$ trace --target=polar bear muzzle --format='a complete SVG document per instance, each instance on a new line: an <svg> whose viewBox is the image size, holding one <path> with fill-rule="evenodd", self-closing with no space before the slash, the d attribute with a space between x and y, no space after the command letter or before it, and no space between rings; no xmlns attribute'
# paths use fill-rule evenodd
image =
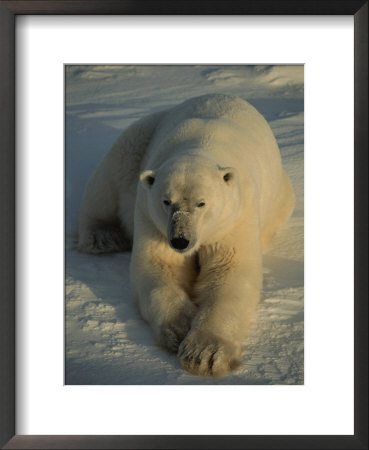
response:
<svg viewBox="0 0 369 450"><path fill-rule="evenodd" d="M169 244L172 248L178 252L183 252L187 251L193 247L196 241L192 227L191 215L188 211L176 210L170 218L168 228L168 240Z"/></svg>

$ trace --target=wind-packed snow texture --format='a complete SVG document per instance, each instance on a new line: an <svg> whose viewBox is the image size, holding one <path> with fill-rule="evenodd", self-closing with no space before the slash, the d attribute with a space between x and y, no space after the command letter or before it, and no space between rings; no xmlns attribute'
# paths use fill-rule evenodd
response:
<svg viewBox="0 0 369 450"><path fill-rule="evenodd" d="M119 66L74 66L66 66L66 120L65 124L66 150L66 297L65 301L66 341L65 380L67 384L304 384L304 308L303 181L304 129L303 66L191 66L187 65ZM129 281L130 253L94 256L79 253L74 249L77 217L83 191L90 174L121 132L134 121L149 113L169 107L190 98L207 93L220 93L236 95L249 101L264 115L274 132L280 147L284 166L293 183L296 195L296 206L293 215L285 229L278 235L264 259L264 281L256 325L248 341L242 366L235 372L221 379L192 376L182 370L176 356L169 354L155 343L149 327L142 319L134 303Z"/></svg>

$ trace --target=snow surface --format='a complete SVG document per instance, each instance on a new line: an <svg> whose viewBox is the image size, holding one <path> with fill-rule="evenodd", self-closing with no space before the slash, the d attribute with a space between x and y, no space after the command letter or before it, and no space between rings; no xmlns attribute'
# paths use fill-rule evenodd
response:
<svg viewBox="0 0 369 450"><path fill-rule="evenodd" d="M71 384L272 384L304 384L304 378L304 190L303 150L304 133L303 66L193 66L189 65L83 66L66 66L66 112L65 131L66 153L66 298L65 309L66 333L65 384ZM176 356L169 354L155 343L149 327L142 319L134 302L129 282L130 253L93 256L79 253L74 249L78 211L83 191L90 174L121 132L135 120L149 113L166 108L192 97L207 93L221 93L237 95L249 101L262 113L272 127L279 144L285 169L292 181L296 195L296 206L293 215L285 229L276 238L264 259L264 281L256 325L248 341L242 366L235 372L221 379L192 376L182 370Z"/></svg>

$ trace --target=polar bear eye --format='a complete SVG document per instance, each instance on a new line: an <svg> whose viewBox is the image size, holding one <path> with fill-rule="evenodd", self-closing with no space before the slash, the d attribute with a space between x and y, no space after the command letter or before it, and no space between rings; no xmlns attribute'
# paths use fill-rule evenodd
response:
<svg viewBox="0 0 369 450"><path fill-rule="evenodd" d="M171 202L170 200L163 200L163 203L168 206L172 203Z"/></svg>
<svg viewBox="0 0 369 450"><path fill-rule="evenodd" d="M196 206L200 208L204 206L205 206L205 202L201 202Z"/></svg>

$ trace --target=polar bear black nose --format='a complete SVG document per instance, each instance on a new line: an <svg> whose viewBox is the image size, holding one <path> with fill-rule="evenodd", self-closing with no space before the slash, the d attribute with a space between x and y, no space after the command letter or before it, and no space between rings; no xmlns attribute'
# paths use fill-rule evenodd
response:
<svg viewBox="0 0 369 450"><path fill-rule="evenodd" d="M171 241L172 246L176 249L178 250L182 250L187 248L189 244L189 242L187 239L181 238L173 238Z"/></svg>

